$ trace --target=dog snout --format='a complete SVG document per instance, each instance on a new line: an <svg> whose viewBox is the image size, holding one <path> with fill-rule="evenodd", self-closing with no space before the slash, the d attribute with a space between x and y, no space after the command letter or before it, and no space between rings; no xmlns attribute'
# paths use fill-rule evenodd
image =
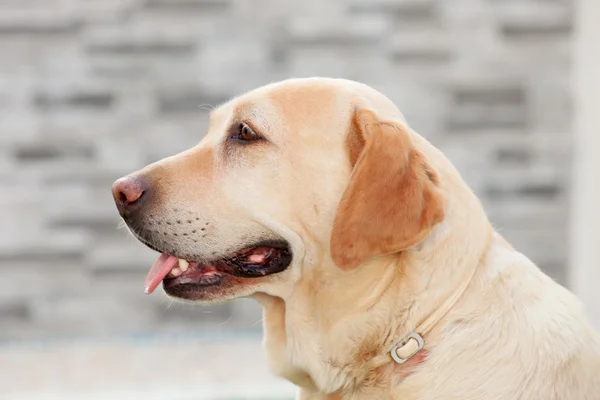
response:
<svg viewBox="0 0 600 400"><path fill-rule="evenodd" d="M142 177L136 176L126 176L115 181L112 187L113 196L118 210L122 217L139 209L142 205L148 201L149 195L148 185Z"/></svg>

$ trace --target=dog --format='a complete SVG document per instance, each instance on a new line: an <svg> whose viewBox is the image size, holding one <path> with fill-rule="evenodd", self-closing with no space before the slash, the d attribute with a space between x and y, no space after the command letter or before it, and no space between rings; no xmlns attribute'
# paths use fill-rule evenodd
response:
<svg viewBox="0 0 600 400"><path fill-rule="evenodd" d="M551 279L494 231L479 201L442 153L408 126L402 114L388 98L364 84L341 79L309 78L288 80L263 86L229 101L211 112L208 132L196 147L148 166L115 182L112 189L119 213L135 238L161 254L150 270L145 288L149 294L162 282L165 293L174 298L205 304L245 297L256 299L264 308L264 345L271 371L298 386L298 399L507 400L600 400L600 340L576 297Z"/></svg>

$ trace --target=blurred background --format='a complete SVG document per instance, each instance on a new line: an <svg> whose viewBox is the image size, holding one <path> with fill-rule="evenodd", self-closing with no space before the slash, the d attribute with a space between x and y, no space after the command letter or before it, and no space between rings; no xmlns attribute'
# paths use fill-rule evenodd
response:
<svg viewBox="0 0 600 400"><path fill-rule="evenodd" d="M161 293L145 297L142 283L156 255L117 228L119 221L109 188L114 180L149 163L191 147L204 136L209 108L245 91L280 79L318 75L349 78L371 85L392 99L413 127L447 155L481 199L498 231L550 275L582 297L598 326L600 322L600 299L595 289L600 282L598 187L600 142L594 130L600 123L596 105L600 99L600 9L598 0L328 0L0 0L0 399L293 399L293 386L269 375L260 346L261 314L258 305L242 300L220 306L202 308L172 303Z"/></svg>

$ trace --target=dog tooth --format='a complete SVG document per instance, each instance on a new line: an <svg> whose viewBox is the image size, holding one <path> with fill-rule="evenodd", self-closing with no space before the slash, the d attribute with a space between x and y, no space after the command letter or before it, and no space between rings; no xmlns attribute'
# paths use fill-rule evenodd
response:
<svg viewBox="0 0 600 400"><path fill-rule="evenodd" d="M182 272L184 272L188 269L189 265L189 263L188 261L183 259L179 259L179 268L180 268Z"/></svg>
<svg viewBox="0 0 600 400"><path fill-rule="evenodd" d="M182 273L181 269L180 269L177 267L175 267L169 272L168 277L170 277L172 278L180 276Z"/></svg>

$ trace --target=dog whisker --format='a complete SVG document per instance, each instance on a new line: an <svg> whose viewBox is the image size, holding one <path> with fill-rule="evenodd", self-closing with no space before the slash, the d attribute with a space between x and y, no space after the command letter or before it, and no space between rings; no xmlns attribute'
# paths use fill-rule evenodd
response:
<svg viewBox="0 0 600 400"><path fill-rule="evenodd" d="M202 110L211 111L215 109L216 107L214 105L208 104L200 104L198 107Z"/></svg>
<svg viewBox="0 0 600 400"><path fill-rule="evenodd" d="M223 326L228 323L233 319L233 314L230 314L228 318L224 321L220 323L215 325L215 326L219 327Z"/></svg>

